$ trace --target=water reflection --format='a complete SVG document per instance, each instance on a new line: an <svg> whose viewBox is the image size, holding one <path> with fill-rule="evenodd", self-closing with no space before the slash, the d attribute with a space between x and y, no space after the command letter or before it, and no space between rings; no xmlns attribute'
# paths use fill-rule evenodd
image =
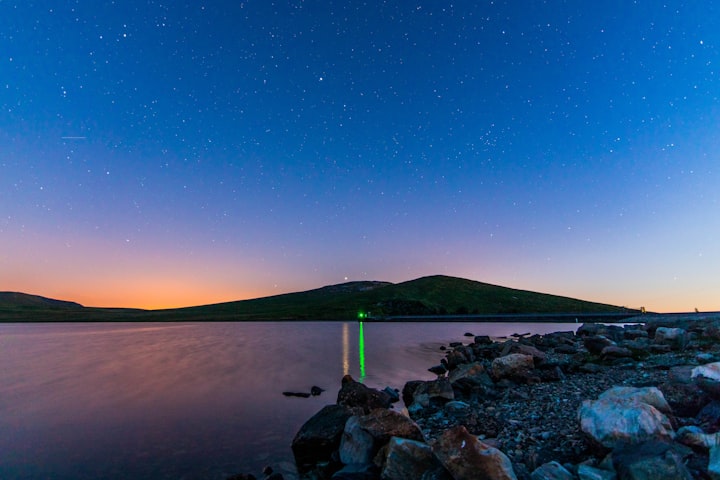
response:
<svg viewBox="0 0 720 480"><path fill-rule="evenodd" d="M360 372L360 377L359 381L363 383L366 377L365 362L365 344L364 337L363 322L359 322L358 347L359 366Z"/></svg>
<svg viewBox="0 0 720 480"><path fill-rule="evenodd" d="M349 327L348 323L343 323L342 328L342 339L343 371L343 375L347 375L350 373L349 350Z"/></svg>

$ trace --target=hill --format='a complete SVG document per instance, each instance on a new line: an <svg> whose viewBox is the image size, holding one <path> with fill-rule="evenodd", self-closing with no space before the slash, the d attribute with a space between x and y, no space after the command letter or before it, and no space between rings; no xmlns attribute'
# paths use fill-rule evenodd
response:
<svg viewBox="0 0 720 480"><path fill-rule="evenodd" d="M7 307L34 307L57 308L83 308L81 304L74 302L52 299L40 296L27 294L18 292L0 292L0 306Z"/></svg>
<svg viewBox="0 0 720 480"><path fill-rule="evenodd" d="M378 281L351 282L300 292L284 294L248 300L176 309L152 310L85 308L77 304L46 299L49 303L19 305L11 302L10 307L0 295L0 321L250 321L273 320L342 320L357 319L360 312L378 319L405 316L485 315L599 313L620 313L628 311L621 307L547 294L509 288L460 278L436 275L396 284ZM54 301L67 307L52 306Z"/></svg>
<svg viewBox="0 0 720 480"><path fill-rule="evenodd" d="M353 282L306 291L242 301L179 309L149 312L150 316L160 320L166 317L187 320L333 320L356 319L360 311L376 318L382 318L412 315L440 316L447 315L492 315L566 313L621 313L627 310L621 307L558 296L515 289L454 277L436 275L396 284L385 282Z"/></svg>

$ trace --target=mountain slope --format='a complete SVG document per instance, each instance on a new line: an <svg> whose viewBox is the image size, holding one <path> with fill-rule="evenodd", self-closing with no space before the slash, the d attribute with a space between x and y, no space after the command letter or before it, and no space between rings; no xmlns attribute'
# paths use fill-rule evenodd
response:
<svg viewBox="0 0 720 480"><path fill-rule="evenodd" d="M0 306L9 307L35 307L58 308L84 308L81 304L74 302L58 300L44 297L36 295L32 295L19 292L0 292Z"/></svg>
<svg viewBox="0 0 720 480"><path fill-rule="evenodd" d="M508 288L460 278L436 275L397 284L383 282L353 282L306 291L250 300L155 312L154 316L159 319L168 315L192 320L213 319L242 320L301 320L306 319L329 320L343 320L357 318L358 312L368 312L375 317L414 315L479 314L582 313L617 313L625 311L620 307L547 294Z"/></svg>
<svg viewBox="0 0 720 480"><path fill-rule="evenodd" d="M348 320L358 318L358 312L368 313L375 318L381 318L412 315L440 316L445 315L489 315L563 313L620 313L628 311L621 307L547 294L514 289L460 278L436 275L396 284L377 281L350 282L306 291L247 300L184 308L151 311L126 309L85 308L78 304L22 294L0 293L0 321L248 321L271 320Z"/></svg>

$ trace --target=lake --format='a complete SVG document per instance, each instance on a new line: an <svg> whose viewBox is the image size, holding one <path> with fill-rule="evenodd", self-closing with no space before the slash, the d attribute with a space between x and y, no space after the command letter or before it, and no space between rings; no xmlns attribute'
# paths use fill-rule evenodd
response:
<svg viewBox="0 0 720 480"><path fill-rule="evenodd" d="M426 370L444 357L440 347L454 341L471 342L464 332L501 337L517 333L543 333L576 329L576 324L536 323L395 323L319 322L253 322L245 323L156 323L0 324L0 478L7 479L223 479L242 472L258 475L266 464L283 473L286 479L295 478L290 442L301 425L324 405L335 402L343 374L350 374L370 387L402 389L407 380L428 380L436 377ZM314 384L327 390L319 396L307 398L284 397L282 391L309 391Z"/></svg>

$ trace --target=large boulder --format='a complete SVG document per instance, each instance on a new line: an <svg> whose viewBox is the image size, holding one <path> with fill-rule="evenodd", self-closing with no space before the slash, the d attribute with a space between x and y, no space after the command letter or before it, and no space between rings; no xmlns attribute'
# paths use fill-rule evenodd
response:
<svg viewBox="0 0 720 480"><path fill-rule="evenodd" d="M316 463L329 460L333 452L339 448L345 425L349 418L359 411L340 405L329 405L324 407L304 424L293 439L291 447L299 470L304 471L313 467Z"/></svg>
<svg viewBox="0 0 720 480"><path fill-rule="evenodd" d="M345 465L360 464L370 464L377 450L373 437L360 426L360 416L353 416L346 422L344 430L342 434L339 450L340 461Z"/></svg>
<svg viewBox="0 0 720 480"><path fill-rule="evenodd" d="M528 374L535 367L532 355L516 354L508 354L508 355L494 359L491 366L493 376L497 379L523 379L527 378Z"/></svg>
<svg viewBox="0 0 720 480"><path fill-rule="evenodd" d="M655 332L654 342L659 345L668 345L674 349L684 349L688 341L688 334L686 330L681 328L658 327Z"/></svg>
<svg viewBox="0 0 720 480"><path fill-rule="evenodd" d="M437 480L453 480L450 475L434 455L430 446L422 442L392 436L388 443L380 477L384 480L430 479Z"/></svg>
<svg viewBox="0 0 720 480"><path fill-rule="evenodd" d="M511 463L507 456L499 450L482 442L476 437L468 432L464 426L457 426L444 432L437 440L432 447L433 452L443 465L450 473L454 480L469 480L481 478L488 480L517 480Z"/></svg>
<svg viewBox="0 0 720 480"><path fill-rule="evenodd" d="M462 365L451 371L448 377L453 389L457 389L461 391L467 391L471 390L475 387L491 387L495 384L490 377L482 363L478 362Z"/></svg>
<svg viewBox="0 0 720 480"><path fill-rule="evenodd" d="M614 466L619 478L623 480L692 480L693 476L685 465L684 458L691 453L686 447L668 442L651 441L636 445L619 445L613 452L612 457Z"/></svg>
<svg viewBox="0 0 720 480"><path fill-rule="evenodd" d="M585 400L581 406L578 413L582 431L586 433L591 439L607 448L613 448L619 443L635 444L651 440L670 440L675 436L670 420L663 412L670 413L670 408L660 391L654 387L641 388L627 387L614 387L601 394L596 401Z"/></svg>
<svg viewBox="0 0 720 480"><path fill-rule="evenodd" d="M340 447L340 459L343 464L356 464L369 463L374 457L383 445L387 444L392 436L420 441L424 440L423 435L416 423L406 416L393 410L383 409L376 409L367 415L351 417L346 423Z"/></svg>
<svg viewBox="0 0 720 480"><path fill-rule="evenodd" d="M590 353L594 355L600 355L603 349L609 346L615 346L616 343L603 335L595 335L591 336L587 336L583 338L583 344Z"/></svg>
<svg viewBox="0 0 720 480"><path fill-rule="evenodd" d="M720 362L715 362L696 367L692 369L691 377L695 385L710 395L714 399L720 399Z"/></svg>
<svg viewBox="0 0 720 480"><path fill-rule="evenodd" d="M431 406L441 406L448 402L455 399L454 392L450 380L446 377L441 377L435 380L418 383L412 393L411 399L412 403L407 407L410 412ZM405 388L403 394L405 399Z"/></svg>
<svg viewBox="0 0 720 480"><path fill-rule="evenodd" d="M374 409L379 408L389 408L392 404L392 397L387 393L367 386L354 380L351 375L346 375L342 378L340 391L338 392L337 403L349 407L361 407L366 414Z"/></svg>

